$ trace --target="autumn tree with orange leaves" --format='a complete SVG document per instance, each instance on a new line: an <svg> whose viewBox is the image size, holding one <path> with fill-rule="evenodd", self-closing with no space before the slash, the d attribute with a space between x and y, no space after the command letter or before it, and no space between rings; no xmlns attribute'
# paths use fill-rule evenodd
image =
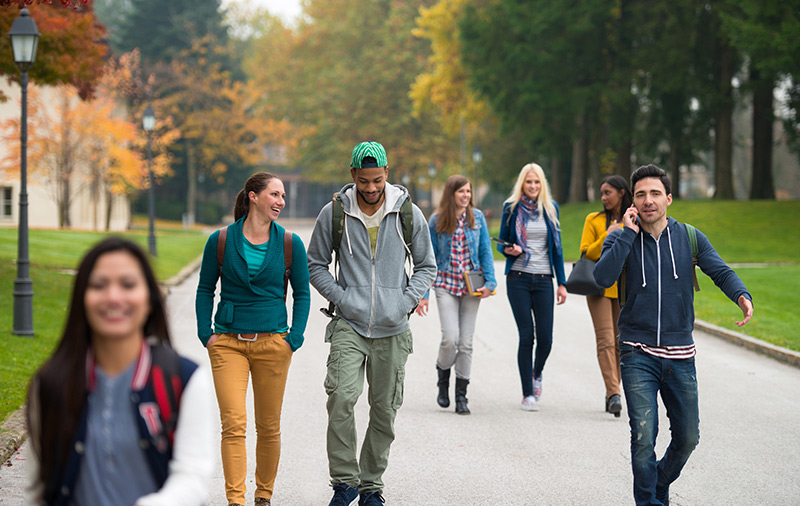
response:
<svg viewBox="0 0 800 506"><path fill-rule="evenodd" d="M10 39L6 35L23 4L27 7L41 34L35 62L28 71L32 84L68 84L76 88L81 99L87 99L93 96L97 84L101 76L107 50L103 40L105 36L105 28L97 21L90 3L86 3L82 0L69 0L57 1L53 3L9 0L0 0L0 32L3 36L0 42L0 75L16 80L20 73L14 61ZM4 101L8 99L0 91L0 100Z"/></svg>
<svg viewBox="0 0 800 506"><path fill-rule="evenodd" d="M77 194L88 192L91 198L94 228L110 229L112 202L116 196L125 195L148 188L147 165L143 155L146 142L146 136L137 122L127 119L126 107L113 94L115 87L126 81L131 66L114 62L108 66L95 99L83 102L74 88L64 85L57 88L48 103L44 103L41 91L33 89L29 97L29 129L28 158L32 180L50 182L51 195L58 207L60 228L71 227L70 208ZM178 135L168 120L160 122L153 138L153 172L160 179L170 173L168 147ZM0 123L3 138L11 148L6 158L0 161L0 169L11 172L16 170L19 158L19 119L13 118Z"/></svg>

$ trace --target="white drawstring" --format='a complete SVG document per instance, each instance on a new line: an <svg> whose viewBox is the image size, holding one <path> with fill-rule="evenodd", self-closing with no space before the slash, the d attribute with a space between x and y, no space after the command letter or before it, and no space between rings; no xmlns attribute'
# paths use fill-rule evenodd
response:
<svg viewBox="0 0 800 506"><path fill-rule="evenodd" d="M669 227L667 227L668 239L670 253L673 271L673 273L674 279L678 279L678 276L676 271L674 255L671 240L671 235Z"/></svg>
<svg viewBox="0 0 800 506"><path fill-rule="evenodd" d="M347 224L348 222L347 217L347 213L343 213L343 217L344 225L345 235L347 239L348 251L351 257L353 257L352 247L349 236L349 229Z"/></svg>
<svg viewBox="0 0 800 506"><path fill-rule="evenodd" d="M643 237L643 233L640 233L641 259L642 278L643 280L642 288L646 287L646 280L644 262L644 250Z"/></svg>

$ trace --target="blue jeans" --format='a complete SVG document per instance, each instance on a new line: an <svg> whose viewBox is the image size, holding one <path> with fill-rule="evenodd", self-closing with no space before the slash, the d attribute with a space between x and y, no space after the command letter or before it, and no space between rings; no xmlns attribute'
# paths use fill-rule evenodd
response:
<svg viewBox="0 0 800 506"><path fill-rule="evenodd" d="M507 294L519 333L519 342L517 360L522 385L523 397L533 395L532 377L541 377L546 360L551 351L552 343L554 296L552 275L531 274L513 270L507 274ZM536 339L536 349L535 360L533 360L534 335Z"/></svg>
<svg viewBox="0 0 800 506"><path fill-rule="evenodd" d="M655 357L644 352L640 349L620 343L621 377L629 415L631 432L631 455L633 474L633 492L636 505L663 505L668 498L669 485L676 480L699 441L699 418L698 395L695 364L695 358L674 360ZM670 422L671 440L661 460L656 460L655 445L658 428L658 398L659 390Z"/></svg>

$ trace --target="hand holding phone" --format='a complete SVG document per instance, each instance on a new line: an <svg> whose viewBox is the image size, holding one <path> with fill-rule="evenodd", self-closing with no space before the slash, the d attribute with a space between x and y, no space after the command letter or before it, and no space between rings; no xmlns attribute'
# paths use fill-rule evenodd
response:
<svg viewBox="0 0 800 506"><path fill-rule="evenodd" d="M625 227L631 228L636 234L640 231L639 227L638 210L635 205L631 205L625 212L623 216L623 223Z"/></svg>
<svg viewBox="0 0 800 506"><path fill-rule="evenodd" d="M513 247L513 244L509 242L499 239L500 238L491 237L491 240L496 242L500 244L505 248L509 247Z"/></svg>

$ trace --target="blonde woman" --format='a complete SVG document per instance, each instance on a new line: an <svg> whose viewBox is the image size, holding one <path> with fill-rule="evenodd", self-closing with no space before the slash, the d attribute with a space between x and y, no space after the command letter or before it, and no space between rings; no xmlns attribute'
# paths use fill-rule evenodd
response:
<svg viewBox="0 0 800 506"><path fill-rule="evenodd" d="M563 304L567 296L557 203L552 200L546 178L539 164L529 163L522 168L510 196L504 203L499 238L511 246L499 244L498 248L506 257L507 294L519 332L518 361L523 397L521 409L528 411L539 411L538 401L542 394L542 373L552 345L552 338L554 303ZM554 298L553 281L555 276L557 288ZM534 340L536 344L535 361L533 357Z"/></svg>

